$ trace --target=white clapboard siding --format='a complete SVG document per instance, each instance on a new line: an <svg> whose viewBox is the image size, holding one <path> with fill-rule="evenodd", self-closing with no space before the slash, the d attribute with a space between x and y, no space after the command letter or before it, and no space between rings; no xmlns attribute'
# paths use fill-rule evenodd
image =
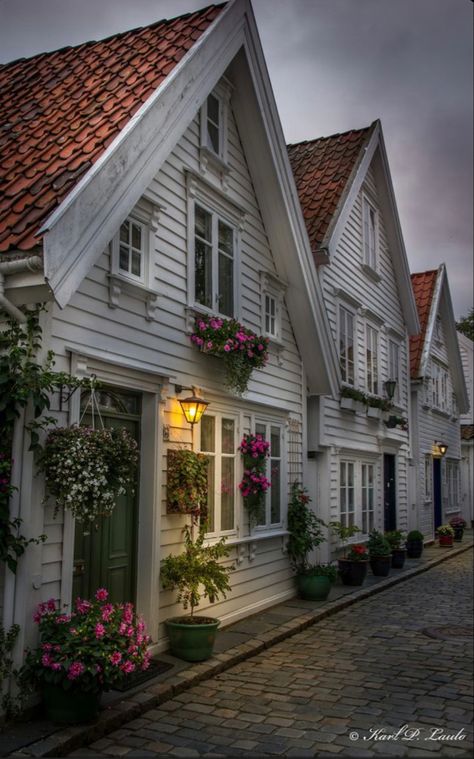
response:
<svg viewBox="0 0 474 759"><path fill-rule="evenodd" d="M176 413L173 382L201 387L204 397L217 398L223 404L243 415L246 409L267 416L274 414L287 421L285 465L288 479L302 479L303 374L301 361L286 307L282 309L282 357L270 346L270 358L266 367L253 373L246 399L236 399L223 390L224 380L222 361L201 353L191 344L187 330L188 310L187 261L187 209L186 168L199 172L199 121L196 117L151 184L150 190L163 207L151 252L152 282L158 294L158 309L155 321L144 319L144 303L122 292L117 309L109 307L110 250L105 251L64 310L52 306L51 340L60 368L69 369L68 346L85 355L101 356L108 362L105 374L112 383L128 387L133 371L121 367L130 364L171 387L162 397L163 424L167 426L169 441L160 440L159 488L161 545L158 557L181 551L184 516L166 514L166 454L169 447L191 446L191 433L181 414ZM246 216L241 235L241 304L243 323L260 334L261 326L260 269L276 273L268 240L233 116L229 113L229 167L227 198L245 210ZM272 600L291 595L293 591L292 576L280 536L257 541L251 556L248 550L241 555L232 577L232 591L227 600L213 606L225 623L243 614L252 613ZM60 542L46 546L44 563L51 583L56 582L58 564L61 560ZM179 612L172 594L155 587L160 599L159 622ZM243 515L242 531L249 530ZM151 568L154 577L158 577L157 566ZM110 356L120 357L116 366ZM232 547L233 555L237 556L238 548Z"/></svg>

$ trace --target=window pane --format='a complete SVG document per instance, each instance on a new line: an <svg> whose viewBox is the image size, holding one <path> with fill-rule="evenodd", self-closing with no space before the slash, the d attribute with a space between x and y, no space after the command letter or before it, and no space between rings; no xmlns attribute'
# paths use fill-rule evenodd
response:
<svg viewBox="0 0 474 759"><path fill-rule="evenodd" d="M222 254L219 254L219 312L228 316L233 316L233 260Z"/></svg>
<svg viewBox="0 0 474 759"><path fill-rule="evenodd" d="M120 230L120 242L129 243L129 222L125 222L121 225Z"/></svg>
<svg viewBox="0 0 474 759"><path fill-rule="evenodd" d="M135 251L132 251L132 260L131 273L139 277L141 276L141 254Z"/></svg>
<svg viewBox="0 0 474 759"><path fill-rule="evenodd" d="M142 236L142 232L140 227L136 224L132 224L132 246L141 251L142 242L141 240Z"/></svg>
<svg viewBox="0 0 474 759"><path fill-rule="evenodd" d="M196 238L195 247L195 297L197 302L208 307L212 307L212 252L210 247Z"/></svg>
<svg viewBox="0 0 474 759"><path fill-rule="evenodd" d="M209 145L216 154L220 153L219 152L219 133L218 128L209 121L207 125Z"/></svg>
<svg viewBox="0 0 474 759"><path fill-rule="evenodd" d="M222 474L221 489L221 530L230 530L234 528L234 458L227 457L223 457L221 467Z"/></svg>
<svg viewBox="0 0 474 759"><path fill-rule="evenodd" d="M280 457L280 428L271 426L271 439L270 441L271 445L271 457Z"/></svg>
<svg viewBox="0 0 474 759"><path fill-rule="evenodd" d="M222 418L222 453L229 454L235 454L235 443L234 430L235 424L233 419L228 419Z"/></svg>
<svg viewBox="0 0 474 759"><path fill-rule="evenodd" d="M273 524L280 521L280 499L281 495L280 490L281 474L280 476L281 462L278 460L272 460L271 465L271 523Z"/></svg>
<svg viewBox="0 0 474 759"><path fill-rule="evenodd" d="M121 245L119 253L119 268L123 270L128 272L129 268L129 250Z"/></svg>
<svg viewBox="0 0 474 759"><path fill-rule="evenodd" d="M200 237L209 242L211 241L212 237L212 219L211 214L204 210L200 206L196 205L195 208L195 233Z"/></svg>
<svg viewBox="0 0 474 759"><path fill-rule="evenodd" d="M255 427L255 431L256 435L260 435L264 438L265 438L266 432L266 427L264 424L260 423L256 423Z"/></svg>
<svg viewBox="0 0 474 759"><path fill-rule="evenodd" d="M226 253L230 256L233 256L233 229L221 221L219 219L218 225L218 229L219 249Z"/></svg>
<svg viewBox="0 0 474 759"><path fill-rule="evenodd" d="M207 100L207 113L208 119L210 119L214 124L219 125L219 101L214 95L210 94Z"/></svg>
<svg viewBox="0 0 474 759"><path fill-rule="evenodd" d="M201 438L201 443L200 448L202 452L215 452L215 418L206 414L206 415L201 418L200 426Z"/></svg>
<svg viewBox="0 0 474 759"><path fill-rule="evenodd" d="M215 499L214 495L215 483L215 459L213 456L209 458L208 469L208 497L207 506L208 510L207 519L207 528L209 532L213 532L215 529Z"/></svg>

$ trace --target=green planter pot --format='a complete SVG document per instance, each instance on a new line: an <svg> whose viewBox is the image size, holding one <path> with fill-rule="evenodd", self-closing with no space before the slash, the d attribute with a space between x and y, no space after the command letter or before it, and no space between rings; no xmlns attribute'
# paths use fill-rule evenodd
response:
<svg viewBox="0 0 474 759"><path fill-rule="evenodd" d="M65 690L59 685L47 684L45 683L43 687L43 702L48 719L54 722L65 724L77 724L94 720L98 715L102 693L86 692L73 688Z"/></svg>
<svg viewBox="0 0 474 759"><path fill-rule="evenodd" d="M190 624L182 621L184 617L180 617L164 621L169 639L171 653L181 659L192 662L203 661L211 657L216 636L217 630L220 624L220 620L212 620L212 618L198 617L194 617L194 619L200 619L202 622Z"/></svg>
<svg viewBox="0 0 474 759"><path fill-rule="evenodd" d="M388 576L392 565L392 554L384 556L376 556L370 558L370 564L373 576Z"/></svg>
<svg viewBox="0 0 474 759"><path fill-rule="evenodd" d="M331 581L328 577L306 574L301 574L296 577L298 591L301 598L312 601L322 601L327 599L331 588Z"/></svg>
<svg viewBox="0 0 474 759"><path fill-rule="evenodd" d="M368 564L368 560L358 561L352 561L348 559L338 559L339 573L343 584L349 586L361 586L365 579L367 572Z"/></svg>

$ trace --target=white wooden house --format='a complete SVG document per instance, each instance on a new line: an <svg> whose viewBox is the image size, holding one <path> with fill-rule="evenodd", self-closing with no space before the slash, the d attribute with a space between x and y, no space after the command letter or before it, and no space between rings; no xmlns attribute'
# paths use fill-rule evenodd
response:
<svg viewBox="0 0 474 759"><path fill-rule="evenodd" d="M461 501L460 505L461 513L468 525L472 525L474 520L474 342L465 335L458 332L458 339L459 347L468 396L469 408L460 416L461 432Z"/></svg>
<svg viewBox="0 0 474 759"><path fill-rule="evenodd" d="M413 457L413 485L412 490L417 516L412 526L422 531L427 540L433 539L436 528L461 511L460 475L461 446L460 431L460 414L467 412L469 406L445 264L441 264L438 269L412 274L412 280L421 326L420 334L412 338L410 348Z"/></svg>
<svg viewBox="0 0 474 759"><path fill-rule="evenodd" d="M245 0L234 1L86 45L36 56L0 68L3 103L12 130L3 167L7 202L0 217L0 247L5 286L2 308L18 319L19 305L47 301L42 321L44 350L53 349L57 368L86 378L94 373L108 392L102 394L102 414L112 424L126 424L140 444L140 479L137 495L128 501L120 525L111 518L100 550L87 543L68 511L53 518L54 502L43 508L43 483L36 473L22 419L15 434L13 483L20 488L12 503L13 516L21 517L26 537L47 533L46 544L29 547L15 575L5 572L2 589L4 625L21 624L20 647L34 640L30 617L36 604L51 597L69 605L76 590L88 596L101 584L137 603L157 647L164 647L163 620L180 612L173 593L160 590L159 559L181 549L184 516L166 513L166 456L168 449L185 446L210 453L214 464L210 487L215 522L210 540L226 534L236 568L231 577L232 593L212 609L225 625L293 595L294 587L285 548L286 507L289 482L302 479L306 456L306 391L313 397L337 391L337 359L250 3ZM271 338L268 366L254 373L244 398L224 390L222 361L198 351L189 340L195 312L237 317L244 325ZM263 521L251 530L238 488L243 466L237 448L244 432L259 431L272 441L270 465L274 474ZM197 387L210 404L199 429L188 426L178 404L179 387ZM54 410L62 426L80 422L81 398L78 391L67 401L54 400ZM207 269L198 261L197 248L205 244ZM18 262L14 274L4 264L13 260Z"/></svg>
<svg viewBox="0 0 474 759"><path fill-rule="evenodd" d="M308 395L308 424L311 488L315 494L315 507L324 520L339 520L345 525L356 525L363 531L354 540L365 540L371 529L406 529L409 523L408 474L409 448L409 358L408 335L418 332L418 321L409 272L392 186L380 122L376 121L370 127L288 146L288 150L305 219L340 367L340 392L336 397ZM396 381L392 408L388 413L377 407L387 396L387 380ZM348 397L359 394L375 407Z"/></svg>

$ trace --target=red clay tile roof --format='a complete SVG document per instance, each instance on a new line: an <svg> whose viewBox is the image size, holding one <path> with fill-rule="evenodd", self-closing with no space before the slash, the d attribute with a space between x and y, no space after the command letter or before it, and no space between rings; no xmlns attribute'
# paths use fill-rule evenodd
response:
<svg viewBox="0 0 474 759"><path fill-rule="evenodd" d="M420 363L432 301L434 291L438 273L438 269L424 272L411 274L411 280L420 322L420 331L418 335L410 336L410 369L412 379L416 379L419 375L419 369Z"/></svg>
<svg viewBox="0 0 474 759"><path fill-rule="evenodd" d="M474 439L474 426L472 425L461 425L461 439L469 441Z"/></svg>
<svg viewBox="0 0 474 759"><path fill-rule="evenodd" d="M0 66L0 253L15 249L27 251L37 246L39 241L35 234L46 219L117 136L133 115L152 94L221 11L224 5L213 5L180 17L115 35L109 38L34 56Z"/></svg>
<svg viewBox="0 0 474 759"><path fill-rule="evenodd" d="M313 252L315 254L323 243L331 221L345 193L350 187L350 179L358 164L363 146L367 143L377 122L371 126L309 141L287 145L288 152Z"/></svg>

